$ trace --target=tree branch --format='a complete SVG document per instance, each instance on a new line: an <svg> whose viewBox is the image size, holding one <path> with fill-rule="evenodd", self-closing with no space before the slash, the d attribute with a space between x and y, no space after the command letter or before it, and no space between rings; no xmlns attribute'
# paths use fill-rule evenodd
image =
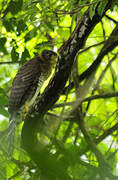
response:
<svg viewBox="0 0 118 180"><path fill-rule="evenodd" d="M9 61L7 62L0 62L0 65L11 64L20 64L22 62L20 61L15 62Z"/></svg>
<svg viewBox="0 0 118 180"><path fill-rule="evenodd" d="M81 53L85 52L94 47L96 47L105 43L105 41L100 41L102 42L97 43L85 48L78 52L78 55L83 54Z"/></svg>
<svg viewBox="0 0 118 180"><path fill-rule="evenodd" d="M93 95L89 97L82 99L80 98L76 100L71 102L63 103L56 104L53 106L54 108L68 106L72 106L77 104L80 105L81 103L86 102L93 100L100 99L105 99L109 98L118 97L118 91L114 92L106 93L98 95Z"/></svg>
<svg viewBox="0 0 118 180"><path fill-rule="evenodd" d="M118 23L118 21L117 21L109 16L107 15L105 15L106 18L112 21L116 24Z"/></svg>
<svg viewBox="0 0 118 180"><path fill-rule="evenodd" d="M112 51L118 44L118 22L117 24L110 36L105 42L104 45L96 59L90 66L90 67L81 74L78 77L78 81L80 82L84 80L84 79L88 79L93 73L95 73L99 66L101 62L105 55ZM69 87L70 89L74 87L74 84L73 81ZM63 94L68 88L67 86L63 91Z"/></svg>
<svg viewBox="0 0 118 180"><path fill-rule="evenodd" d="M101 171L101 176L107 177L111 179L109 180L116 180L117 178L117 177L112 175L111 169L107 161L102 154L97 148L96 145L90 136L85 127L84 120L82 117L82 114L79 113L78 115L79 110L78 112L76 111L77 112L78 122L80 129L82 132L86 140L86 143L87 141L89 147L95 155L97 159L99 164L98 166L101 170L100 173Z"/></svg>
<svg viewBox="0 0 118 180"><path fill-rule="evenodd" d="M35 162L40 169L44 175L48 170L47 175L51 174L50 175L52 180L55 179L72 179L66 174L67 170L67 165L66 163L62 165L63 158L59 160L58 160L53 157L55 156L50 153L48 149L43 148L42 152L41 147L37 139L37 133L39 129L39 128L43 122L43 117L46 112L52 107L57 100L65 85L68 79L74 60L75 57L77 53L83 46L87 38L95 26L101 19L105 14L105 13L110 7L112 3L112 0L108 0L106 7L102 16L98 15L97 6L96 9L95 14L91 20L89 16L89 10L86 11L81 20L77 25L71 36L64 44L59 50L59 61L57 65L55 73L53 78L44 92L40 98L38 103L37 104L37 108L32 110L32 116L26 118L22 129L22 140L24 149L28 152L31 157ZM54 168L55 170L56 168L55 176L53 173ZM46 167L46 172L45 170Z"/></svg>
<svg viewBox="0 0 118 180"><path fill-rule="evenodd" d="M107 137L117 130L118 130L118 123L115 124L115 125L108 129L103 132L103 134L95 139L94 142L96 145L100 143L102 141ZM81 156L87 152L88 150L89 152L89 146L88 146L83 150L80 149L79 154Z"/></svg>

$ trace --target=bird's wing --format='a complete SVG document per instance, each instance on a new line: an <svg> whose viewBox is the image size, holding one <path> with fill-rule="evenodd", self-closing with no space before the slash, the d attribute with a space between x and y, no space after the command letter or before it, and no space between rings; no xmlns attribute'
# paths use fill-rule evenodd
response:
<svg viewBox="0 0 118 180"><path fill-rule="evenodd" d="M28 99L32 92L32 91L34 87L36 91L36 85L37 87L38 80L41 74L40 67L40 58L39 56L30 60L21 67L18 72L15 78L14 79L12 86L11 95L10 93L9 108L9 112L15 111L16 110L20 108L25 102Z"/></svg>

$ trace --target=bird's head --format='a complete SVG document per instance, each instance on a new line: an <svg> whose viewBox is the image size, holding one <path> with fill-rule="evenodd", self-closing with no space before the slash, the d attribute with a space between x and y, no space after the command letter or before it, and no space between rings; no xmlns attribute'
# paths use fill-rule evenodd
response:
<svg viewBox="0 0 118 180"><path fill-rule="evenodd" d="M43 50L41 54L41 56L40 56L44 63L54 65L57 63L58 56L57 55L54 51L48 50Z"/></svg>

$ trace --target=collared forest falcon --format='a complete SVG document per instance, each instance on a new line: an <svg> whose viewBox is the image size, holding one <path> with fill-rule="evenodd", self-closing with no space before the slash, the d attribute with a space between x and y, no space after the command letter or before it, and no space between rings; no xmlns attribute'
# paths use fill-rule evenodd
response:
<svg viewBox="0 0 118 180"><path fill-rule="evenodd" d="M52 69L57 62L57 54L54 52L50 50L43 50L41 54L38 56L28 61L20 68L13 81L12 86L11 92L9 100L8 110L10 114L10 124L13 126L14 123L12 122L17 113L18 112L24 107L25 103L30 107L33 105L39 93L41 87L44 82L50 75L52 71ZM10 134L13 132L9 133Z"/></svg>
<svg viewBox="0 0 118 180"><path fill-rule="evenodd" d="M18 111L27 101L31 106L32 103L30 102L35 94L38 88L40 89L44 81L48 78L52 71L52 69L56 63L57 61L57 54L54 52L50 50L44 50L40 55L28 61L20 68L13 81L11 92L9 100L9 104L8 109L11 115L14 111Z"/></svg>

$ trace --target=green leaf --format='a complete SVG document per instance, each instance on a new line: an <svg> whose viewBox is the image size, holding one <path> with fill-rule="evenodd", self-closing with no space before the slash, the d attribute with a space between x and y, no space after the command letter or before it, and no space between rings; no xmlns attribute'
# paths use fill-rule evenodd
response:
<svg viewBox="0 0 118 180"><path fill-rule="evenodd" d="M118 5L118 0L114 0L112 3L112 5L110 9L112 12L116 6L117 9Z"/></svg>
<svg viewBox="0 0 118 180"><path fill-rule="evenodd" d="M47 22L46 23L47 28L53 31L54 31L54 27L51 23Z"/></svg>
<svg viewBox="0 0 118 180"><path fill-rule="evenodd" d="M95 8L96 10L97 2L96 4L92 4L89 9L89 14L91 21L95 13Z"/></svg>
<svg viewBox="0 0 118 180"><path fill-rule="evenodd" d="M0 38L0 51L6 53L7 51L4 45L5 45L5 44L7 40L4 36L3 38Z"/></svg>
<svg viewBox="0 0 118 180"><path fill-rule="evenodd" d="M9 117L9 114L8 111L3 107L8 104L8 98L6 97L0 96L0 114L6 117Z"/></svg>
<svg viewBox="0 0 118 180"><path fill-rule="evenodd" d="M15 0L17 1L11 0L9 4L9 10L14 16L16 14L21 10L23 2L22 0Z"/></svg>
<svg viewBox="0 0 118 180"><path fill-rule="evenodd" d="M19 33L26 30L27 29L27 25L25 24L23 20L19 20L21 21L18 21L17 28L17 30Z"/></svg>
<svg viewBox="0 0 118 180"><path fill-rule="evenodd" d="M35 47L35 49L39 49L46 46L50 46L50 42L48 41L44 41L40 43L38 43Z"/></svg>
<svg viewBox="0 0 118 180"><path fill-rule="evenodd" d="M5 96L0 96L0 105L7 105L8 103L8 98Z"/></svg>
<svg viewBox="0 0 118 180"><path fill-rule="evenodd" d="M25 42L29 41L31 39L31 35L29 31L25 36L24 39L25 37Z"/></svg>
<svg viewBox="0 0 118 180"><path fill-rule="evenodd" d="M108 2L108 0L103 0L99 5L97 11L98 9L98 13L101 17L103 15L104 11L105 8Z"/></svg>
<svg viewBox="0 0 118 180"><path fill-rule="evenodd" d="M0 178L1 180L5 180L6 179L5 175L6 177L6 171L5 167L2 167L1 165L0 170Z"/></svg>
<svg viewBox="0 0 118 180"><path fill-rule="evenodd" d="M0 88L0 94L3 94L4 93L4 89L2 88Z"/></svg>
<svg viewBox="0 0 118 180"><path fill-rule="evenodd" d="M2 38L0 38L0 46L4 46L4 44L5 44L7 39L4 37Z"/></svg>
<svg viewBox="0 0 118 180"><path fill-rule="evenodd" d="M30 56L29 52L27 48L25 48L24 52L22 53L21 60L23 65L26 61L26 59L30 57Z"/></svg>
<svg viewBox="0 0 118 180"><path fill-rule="evenodd" d="M11 57L13 62L17 62L19 58L19 53L16 52L16 48L14 47L13 46L11 53Z"/></svg>
<svg viewBox="0 0 118 180"><path fill-rule="evenodd" d="M14 31L17 24L17 21L15 17L11 17L13 18L9 18L8 20L4 19L6 20L3 20L3 24L8 32L13 31Z"/></svg>
<svg viewBox="0 0 118 180"><path fill-rule="evenodd" d="M30 40L37 35L37 29L35 28L33 29L26 34L25 37L25 42Z"/></svg>
<svg viewBox="0 0 118 180"><path fill-rule="evenodd" d="M5 20L7 19L3 20L3 24L8 32L12 30L12 25L9 20Z"/></svg>

